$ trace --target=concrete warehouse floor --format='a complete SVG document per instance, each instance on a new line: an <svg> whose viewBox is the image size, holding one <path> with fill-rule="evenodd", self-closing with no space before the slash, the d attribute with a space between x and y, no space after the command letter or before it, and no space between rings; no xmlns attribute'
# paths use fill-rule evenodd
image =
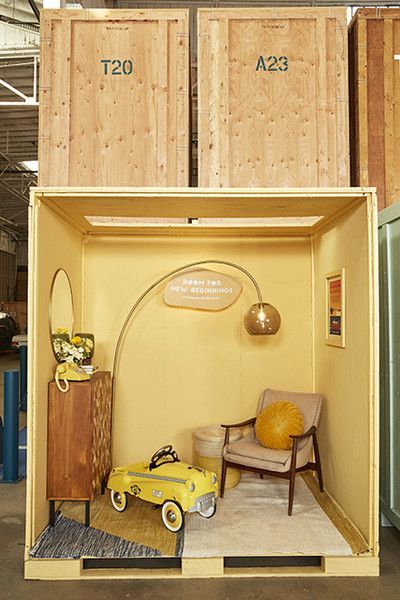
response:
<svg viewBox="0 0 400 600"><path fill-rule="evenodd" d="M8 484L0 485L0 600L64 600L68 597L78 600L86 600L89 596L101 600L113 598L131 598L137 600L159 598L165 600L183 598L200 597L204 600L259 600L263 599L280 600L398 600L400 596L400 532L394 528L382 528L381 533L381 576L377 578L306 578L183 580L144 580L113 580L56 582L44 581L24 581L23 575L24 525L25 503L25 480L16 485ZM17 359L9 355L0 355L0 375L7 368L17 368Z"/></svg>

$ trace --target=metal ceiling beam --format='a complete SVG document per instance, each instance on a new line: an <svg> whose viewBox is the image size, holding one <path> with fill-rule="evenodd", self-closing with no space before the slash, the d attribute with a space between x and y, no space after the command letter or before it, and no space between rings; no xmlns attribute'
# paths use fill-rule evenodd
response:
<svg viewBox="0 0 400 600"><path fill-rule="evenodd" d="M4 80L0 78L0 85L10 91L14 94L23 100L7 102L9 101L0 101L0 106L38 106L37 90L38 88L37 82L38 70L38 60L37 56L33 56L33 74L32 91L32 95L28 96L14 86Z"/></svg>
<svg viewBox="0 0 400 600"><path fill-rule="evenodd" d="M0 15L0 21L11 24L12 25L17 25L30 30L33 31L39 31L39 25L31 21L23 21L4 15Z"/></svg>
<svg viewBox="0 0 400 600"><path fill-rule="evenodd" d="M29 205L29 189L32 184L36 183L37 177L35 173L28 171L21 165L10 158L7 154L0 152L0 156L3 160L3 164L0 167L0 186L4 189L11 195L22 202L27 206ZM20 174L19 186L17 186L16 180L11 183L7 180L7 171L19 172Z"/></svg>
<svg viewBox="0 0 400 600"><path fill-rule="evenodd" d="M35 2L35 0L28 0L30 6L39 24L40 20L40 12Z"/></svg>

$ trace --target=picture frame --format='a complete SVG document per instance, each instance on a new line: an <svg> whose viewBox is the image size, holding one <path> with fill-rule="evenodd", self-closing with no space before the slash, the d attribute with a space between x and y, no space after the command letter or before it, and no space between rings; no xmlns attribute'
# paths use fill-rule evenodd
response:
<svg viewBox="0 0 400 600"><path fill-rule="evenodd" d="M346 313L345 306L346 302L345 289L345 269L343 268L327 274L325 278L326 286L326 342L328 345L345 348L346 338L345 339L346 325Z"/></svg>

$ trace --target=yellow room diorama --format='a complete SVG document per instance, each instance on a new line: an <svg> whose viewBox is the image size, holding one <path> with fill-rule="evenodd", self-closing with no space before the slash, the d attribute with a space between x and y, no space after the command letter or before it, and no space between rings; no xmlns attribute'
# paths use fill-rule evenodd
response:
<svg viewBox="0 0 400 600"><path fill-rule="evenodd" d="M32 191L30 233L30 406L28 462L29 469L25 571L26 578L199 577L290 575L378 575L378 538L377 433L377 259L375 191L366 188L288 189L119 188L38 188ZM53 382L57 361L52 346L55 339L85 356L79 372ZM277 410L281 416L274 441L262 438L265 421L275 423ZM295 421L295 428L285 433L280 425Z"/></svg>

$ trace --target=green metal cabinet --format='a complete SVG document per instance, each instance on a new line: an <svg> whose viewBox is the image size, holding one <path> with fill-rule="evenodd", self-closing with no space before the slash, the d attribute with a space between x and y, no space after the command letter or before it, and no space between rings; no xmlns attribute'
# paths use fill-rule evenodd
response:
<svg viewBox="0 0 400 600"><path fill-rule="evenodd" d="M380 314L380 421L381 425L380 448L380 505L382 514L394 525L400 529L400 201L381 211L379 217Z"/></svg>

